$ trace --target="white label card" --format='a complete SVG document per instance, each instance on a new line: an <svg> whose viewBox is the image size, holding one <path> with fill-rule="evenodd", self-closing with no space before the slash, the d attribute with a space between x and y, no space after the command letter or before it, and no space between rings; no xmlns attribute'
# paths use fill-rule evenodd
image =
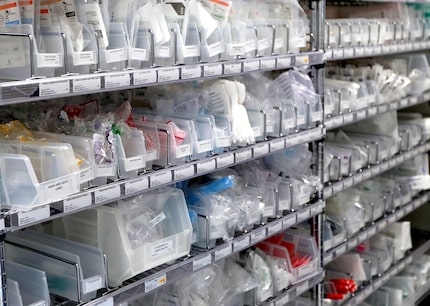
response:
<svg viewBox="0 0 430 306"><path fill-rule="evenodd" d="M344 189L348 188L352 186L354 182L352 177L350 177L344 180Z"/></svg>
<svg viewBox="0 0 430 306"><path fill-rule="evenodd" d="M277 68L286 68L291 67L292 63L292 58L290 57L278 57L277 60Z"/></svg>
<svg viewBox="0 0 430 306"><path fill-rule="evenodd" d="M260 60L261 65L261 69L272 69L276 68L276 58L265 58Z"/></svg>
<svg viewBox="0 0 430 306"><path fill-rule="evenodd" d="M236 238L233 244L233 251L236 252L243 249L247 248L250 244L250 236L244 236L246 237Z"/></svg>
<svg viewBox="0 0 430 306"><path fill-rule="evenodd" d="M130 77L130 73L122 73L116 74L109 74L105 76L105 88L110 88L108 89L115 88L126 87L130 86L131 79Z"/></svg>
<svg viewBox="0 0 430 306"><path fill-rule="evenodd" d="M258 230L251 233L251 244L255 244L260 241L264 240L267 236L267 230L265 229L261 229L263 230Z"/></svg>
<svg viewBox="0 0 430 306"><path fill-rule="evenodd" d="M163 82L174 81L179 80L180 76L179 68L168 68L166 69L159 69L158 72L158 82Z"/></svg>
<svg viewBox="0 0 430 306"><path fill-rule="evenodd" d="M135 60L144 61L148 61L149 57L149 54L148 49L134 48L130 48L130 52L129 53L130 59Z"/></svg>
<svg viewBox="0 0 430 306"><path fill-rule="evenodd" d="M63 58L62 54L50 53L40 53L38 54L37 55L37 59L39 67L61 67L63 64Z"/></svg>
<svg viewBox="0 0 430 306"><path fill-rule="evenodd" d="M243 66L243 71L246 72L255 71L260 70L260 60L256 59L252 60L244 61Z"/></svg>
<svg viewBox="0 0 430 306"><path fill-rule="evenodd" d="M215 251L215 261L219 260L228 256L232 254L232 246L233 245L229 244L228 245L222 248Z"/></svg>
<svg viewBox="0 0 430 306"><path fill-rule="evenodd" d="M42 97L50 96L55 95L69 94L70 92L70 82L67 78L66 80L61 80L44 82L40 82L39 85L39 96Z"/></svg>
<svg viewBox="0 0 430 306"><path fill-rule="evenodd" d="M94 76L90 77L80 78L73 79L73 92L76 93L84 92L89 91L96 91L100 89L101 87L101 77L99 76Z"/></svg>
<svg viewBox="0 0 430 306"><path fill-rule="evenodd" d="M349 58L354 57L354 48L345 48L344 51L344 56L345 58Z"/></svg>
<svg viewBox="0 0 430 306"><path fill-rule="evenodd" d="M246 149L241 151L235 152L235 161L236 163L244 161L249 160L252 158L252 150L250 149Z"/></svg>
<svg viewBox="0 0 430 306"><path fill-rule="evenodd" d="M174 178L175 181L187 179L195 174L195 166L192 164L188 165L182 166L173 170L173 174Z"/></svg>
<svg viewBox="0 0 430 306"><path fill-rule="evenodd" d="M289 216L284 219L282 223L283 223L282 226L283 224L283 229L285 229L289 228L297 223L297 218L295 214L290 216Z"/></svg>
<svg viewBox="0 0 430 306"><path fill-rule="evenodd" d="M363 57L364 55L364 51L365 51L363 47L357 47L355 50L355 57Z"/></svg>
<svg viewBox="0 0 430 306"><path fill-rule="evenodd" d="M376 107L372 107L368 109L368 114L369 118L371 116L375 116L377 114L378 110Z"/></svg>
<svg viewBox="0 0 430 306"><path fill-rule="evenodd" d="M343 186L342 182L338 183L337 183L333 185L333 194L336 194L342 191L343 190Z"/></svg>
<svg viewBox="0 0 430 306"><path fill-rule="evenodd" d="M148 177L143 177L129 181L124 184L125 186L125 195L127 195L139 192L149 188L149 182Z"/></svg>
<svg viewBox="0 0 430 306"><path fill-rule="evenodd" d="M166 184L172 182L172 171L170 170L166 170L168 171L161 171L151 175L150 178L150 185L151 187L155 187Z"/></svg>
<svg viewBox="0 0 430 306"><path fill-rule="evenodd" d="M18 226L22 226L30 224L35 222L39 222L50 217L50 206L48 205L43 205L45 206L38 207L26 212L18 212Z"/></svg>
<svg viewBox="0 0 430 306"><path fill-rule="evenodd" d="M306 281L304 283L296 287L296 295L298 296L300 295L309 289L309 283L310 282Z"/></svg>
<svg viewBox="0 0 430 306"><path fill-rule="evenodd" d="M275 305L278 306L283 306L287 304L290 300L289 291L287 291L285 296L281 297L278 301L276 301Z"/></svg>
<svg viewBox="0 0 430 306"><path fill-rule="evenodd" d="M216 158L217 164L217 168L225 167L230 165L234 164L234 154L232 153L228 153L230 154L223 155Z"/></svg>
<svg viewBox="0 0 430 306"><path fill-rule="evenodd" d="M112 185L114 186L109 186L95 191L94 193L95 197L95 203L97 204L117 199L121 196L121 192L120 185Z"/></svg>
<svg viewBox="0 0 430 306"><path fill-rule="evenodd" d="M273 152L285 149L285 139L275 139L277 140L272 140L270 143L270 152Z"/></svg>
<svg viewBox="0 0 430 306"><path fill-rule="evenodd" d="M143 85L147 84L156 83L157 81L157 74L156 70L145 70L141 71L138 71L133 73L133 85Z"/></svg>
<svg viewBox="0 0 430 306"><path fill-rule="evenodd" d="M383 113L387 112L387 105L381 105L383 106L379 106L378 111L379 113Z"/></svg>
<svg viewBox="0 0 430 306"><path fill-rule="evenodd" d="M303 210L305 211L298 212L297 217L297 222L301 222L306 220L310 218L310 210L308 209Z"/></svg>
<svg viewBox="0 0 430 306"><path fill-rule="evenodd" d="M167 254L172 252L173 250L173 242L172 240L168 240L168 241L161 242L156 244L151 247L151 256L152 258L156 258Z"/></svg>
<svg viewBox="0 0 430 306"><path fill-rule="evenodd" d="M186 79L200 78L202 75L202 67L198 65L193 65L195 66L191 66L183 67L181 69L181 79L185 80Z"/></svg>
<svg viewBox="0 0 430 306"><path fill-rule="evenodd" d="M223 72L223 68L222 64L212 64L208 65L205 65L203 70L204 76L205 77L219 76L222 75Z"/></svg>
<svg viewBox="0 0 430 306"><path fill-rule="evenodd" d="M205 173L208 172L212 171L216 169L216 159L212 158L214 159L211 159L197 163L197 174Z"/></svg>
<svg viewBox="0 0 430 306"><path fill-rule="evenodd" d="M123 61L127 60L127 52L125 48L120 48L116 49L106 50L106 54L105 52L106 58L106 62L108 63L112 63L116 62Z"/></svg>
<svg viewBox="0 0 430 306"><path fill-rule="evenodd" d="M270 236L275 234L283 230L283 225L282 221L275 221L274 223L269 225L268 230L268 235Z"/></svg>
<svg viewBox="0 0 430 306"><path fill-rule="evenodd" d="M242 63L238 62L240 63L228 63L224 64L224 74L237 74L242 72Z"/></svg>
<svg viewBox="0 0 430 306"><path fill-rule="evenodd" d="M348 124L353 122L354 120L354 114L352 113L347 113L349 114L345 114L344 117L344 124Z"/></svg>
<svg viewBox="0 0 430 306"><path fill-rule="evenodd" d="M100 302L96 302L98 303L94 304L94 306L114 306L114 301L113 297L109 297L111 298L108 298Z"/></svg>
<svg viewBox="0 0 430 306"><path fill-rule="evenodd" d="M308 55L299 55L301 56L296 56L296 61L295 65L298 66L309 65L310 62L309 57Z"/></svg>
<svg viewBox="0 0 430 306"><path fill-rule="evenodd" d="M146 293L151 291L167 283L167 278L165 273L163 273L163 274L151 280L146 281L145 284L145 291Z"/></svg>
<svg viewBox="0 0 430 306"><path fill-rule="evenodd" d="M103 277L99 276L92 276L94 277L87 278L84 280L83 285L83 293L85 294L96 291L97 290L102 288L103 286Z"/></svg>
<svg viewBox="0 0 430 306"><path fill-rule="evenodd" d="M263 143L255 146L253 150L254 150L254 157L256 157L264 155L269 153L269 143Z"/></svg>
<svg viewBox="0 0 430 306"><path fill-rule="evenodd" d="M203 257L198 259L193 260L193 271L195 271L200 269L211 264L212 262L212 254L208 254Z"/></svg>
<svg viewBox="0 0 430 306"><path fill-rule="evenodd" d="M345 57L344 56L344 54L343 49L334 49L333 52L333 58L337 59Z"/></svg>
<svg viewBox="0 0 430 306"><path fill-rule="evenodd" d="M86 193L80 195L72 196L64 200L63 201L63 212L65 213L69 212L86 207L87 207L91 206L92 202L92 200L91 193Z"/></svg>

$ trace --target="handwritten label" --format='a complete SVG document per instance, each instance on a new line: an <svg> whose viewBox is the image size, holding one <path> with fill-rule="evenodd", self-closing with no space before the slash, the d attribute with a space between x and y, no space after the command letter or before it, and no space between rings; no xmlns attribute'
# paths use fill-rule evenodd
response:
<svg viewBox="0 0 430 306"><path fill-rule="evenodd" d="M195 65L193 66L182 67L181 70L181 79L187 79L200 78L202 75L202 67L198 65Z"/></svg>
<svg viewBox="0 0 430 306"><path fill-rule="evenodd" d="M35 222L39 222L46 219L50 217L50 208L49 204L44 206L38 207L33 209L29 211L22 212L18 212L18 226L22 226L30 224Z"/></svg>
<svg viewBox="0 0 430 306"><path fill-rule="evenodd" d="M265 59L261 59L260 63L261 65L261 69L272 69L276 68L276 58L263 58Z"/></svg>
<svg viewBox="0 0 430 306"><path fill-rule="evenodd" d="M74 93L77 93L89 91L96 91L100 89L101 87L101 77L99 76L91 76L93 77L78 78L74 79L73 82L73 87L72 89Z"/></svg>
<svg viewBox="0 0 430 306"><path fill-rule="evenodd" d="M180 73L179 68L167 68L165 69L159 69L158 72L158 82L166 82L179 80L180 76Z"/></svg>
<svg viewBox="0 0 430 306"><path fill-rule="evenodd" d="M97 204L117 199L121 196L121 192L120 185L112 185L114 186L109 186L95 191L94 193L95 197L95 203Z"/></svg>
<svg viewBox="0 0 430 306"><path fill-rule="evenodd" d="M127 195L131 194L145 190L149 188L149 181L147 177L144 177L136 179L126 182L124 185L125 185L125 195Z"/></svg>
<svg viewBox="0 0 430 306"><path fill-rule="evenodd" d="M211 264L212 262L212 254L207 254L207 255L201 258L193 260L193 271L195 271L207 266Z"/></svg>
<svg viewBox="0 0 430 306"><path fill-rule="evenodd" d="M192 164L188 165L182 166L173 170L173 178L175 181L182 180L192 177L195 173L195 166Z"/></svg>
<svg viewBox="0 0 430 306"><path fill-rule="evenodd" d="M275 139L270 142L270 152L273 152L285 149L285 139ZM254 152L255 154L255 151Z"/></svg>
<svg viewBox="0 0 430 306"><path fill-rule="evenodd" d="M274 223L269 225L268 230L268 235L270 236L275 234L283 230L283 225L282 221L275 221Z"/></svg>
<svg viewBox="0 0 430 306"><path fill-rule="evenodd" d="M108 89L115 88L126 87L130 86L131 79L129 73L122 73L120 74L109 74L105 76L105 88L110 88Z"/></svg>
<svg viewBox="0 0 430 306"><path fill-rule="evenodd" d="M278 57L277 62L277 68L288 68L292 66L292 58L290 57Z"/></svg>
<svg viewBox="0 0 430 306"><path fill-rule="evenodd" d="M256 157L264 155L269 153L269 144L267 143L263 143L256 145L253 149L254 153L254 157Z"/></svg>
<svg viewBox="0 0 430 306"><path fill-rule="evenodd" d="M224 64L224 74L237 74L242 72L242 63L238 62L239 63L228 63Z"/></svg>
<svg viewBox="0 0 430 306"><path fill-rule="evenodd" d="M208 64L210 65L205 65L203 71L204 77L220 76L223 72L223 68L222 64Z"/></svg>
<svg viewBox="0 0 430 306"><path fill-rule="evenodd" d="M222 248L215 251L215 261L217 261L228 256L232 254L232 245L229 243L228 245Z"/></svg>
<svg viewBox="0 0 430 306"><path fill-rule="evenodd" d="M151 187L155 187L166 184L172 182L172 171L168 170L167 171L163 171L157 172L154 174L150 176L150 185Z"/></svg>
<svg viewBox="0 0 430 306"><path fill-rule="evenodd" d="M228 153L230 154L227 154L220 156L216 158L217 168L225 167L230 165L234 164L234 154L232 153Z"/></svg>
<svg viewBox="0 0 430 306"><path fill-rule="evenodd" d="M39 96L42 97L50 96L55 95L69 94L70 92L70 81L68 80L56 80L58 81L40 82L39 85Z"/></svg>
<svg viewBox="0 0 430 306"><path fill-rule="evenodd" d="M237 252L243 249L248 247L250 244L250 236L244 236L246 237L236 238L233 244L233 251L236 252Z"/></svg>
<svg viewBox="0 0 430 306"><path fill-rule="evenodd" d="M133 85L143 85L147 84L156 83L157 81L157 71L152 69L153 70L149 69L149 70L138 71L133 73Z"/></svg>
<svg viewBox="0 0 430 306"><path fill-rule="evenodd" d="M197 163L197 174L200 174L212 171L215 169L216 169L216 159L213 159L215 158L203 161Z"/></svg>
<svg viewBox="0 0 430 306"><path fill-rule="evenodd" d="M244 72L247 72L260 70L260 60L256 59L254 60L249 60L244 62L243 64L243 68Z"/></svg>
<svg viewBox="0 0 430 306"><path fill-rule="evenodd" d="M91 206L92 202L92 200L91 193L87 193L83 194L74 196L68 198L63 201L63 212L65 213L69 212L86 207L87 207Z"/></svg>
<svg viewBox="0 0 430 306"><path fill-rule="evenodd" d="M251 244L256 244L256 243L265 239L267 235L267 230L265 229L261 229L263 230L258 230L251 233Z"/></svg>
<svg viewBox="0 0 430 306"><path fill-rule="evenodd" d="M236 163L244 161L249 160L252 158L252 151L249 147L249 149L245 149L241 151L235 152L235 161Z"/></svg>
<svg viewBox="0 0 430 306"><path fill-rule="evenodd" d="M165 273L163 273L163 274L153 279L149 280L145 282L145 291L146 293L151 291L164 285L167 283L167 278Z"/></svg>

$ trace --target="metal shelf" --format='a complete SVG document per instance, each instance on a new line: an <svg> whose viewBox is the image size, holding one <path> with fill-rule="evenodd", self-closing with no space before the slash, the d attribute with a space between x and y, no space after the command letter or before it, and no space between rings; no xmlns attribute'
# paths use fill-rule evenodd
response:
<svg viewBox="0 0 430 306"><path fill-rule="evenodd" d="M33 79L0 83L0 106L11 104L64 97L128 89L165 84L198 79L198 80L231 76L256 71L264 71L324 64L324 55L323 51L297 53L291 54L213 63L180 66L164 67L136 70L127 70L119 72L96 73L83 75L67 75L59 77Z"/></svg>
<svg viewBox="0 0 430 306"><path fill-rule="evenodd" d="M373 236L381 231L388 226L396 222L409 213L427 203L430 199L430 191L428 191L413 200L400 208L396 211L375 222L373 225L366 228L353 236L346 241L324 253L323 260L324 258L324 265L325 265L347 252L361 243L369 239Z"/></svg>
<svg viewBox="0 0 430 306"><path fill-rule="evenodd" d="M312 276L306 280L303 281L285 290L279 294L274 298L262 304L262 305L267 306L282 306L292 301L298 297L305 292L309 290L322 282L325 274L321 271L316 275Z"/></svg>
<svg viewBox="0 0 430 306"><path fill-rule="evenodd" d="M345 306L354 306L358 304L364 300L370 295L382 286L391 278L397 274L407 266L417 259L428 250L430 249L430 239L413 251L407 256L394 265L379 277L375 279L368 285L363 288L349 299L340 305Z"/></svg>
<svg viewBox="0 0 430 306"><path fill-rule="evenodd" d="M199 176L265 156L277 151L283 150L298 144L312 142L323 138L325 130L321 127L311 129L283 137L273 139L204 159L190 162L186 164L155 171L141 175L137 177L114 182L87 190L71 196L64 200L38 207L28 211L12 210L3 214L3 219L0 219L0 230L5 231L13 231L79 211L113 202L117 200L139 194L148 190L157 188Z"/></svg>
<svg viewBox="0 0 430 306"><path fill-rule="evenodd" d="M387 45L367 46L351 47L337 48L329 49L325 51L325 57L326 61L342 60L347 59L362 58L366 57L381 56L393 54L397 54L407 52L412 52L417 51L426 50L430 48L430 41L416 41L412 42L407 42L391 44Z"/></svg>
<svg viewBox="0 0 430 306"><path fill-rule="evenodd" d="M406 97L398 101L394 101L389 103L380 105L372 106L368 108L355 111L347 113L340 115L330 117L325 120L324 124L327 130L329 130L360 121L368 119L375 116L379 114L385 113L389 111L395 111L412 106L420 104L426 102L430 100L430 93L425 93L418 96L414 96Z"/></svg>
<svg viewBox="0 0 430 306"><path fill-rule="evenodd" d="M163 265L139 275L128 281L123 286L110 291L101 297L82 305L90 306L110 305L123 303L133 299L133 296L139 294L139 296L152 292L158 288L174 282L195 271L212 264L221 259L243 250L265 239L322 213L325 206L325 202L320 200L315 203L308 205L302 209L271 221L237 237L214 248L209 250L193 249L190 256L176 261L176 263L169 265ZM314 286L312 282L305 281L287 290L291 296L300 294ZM322 273L319 273L320 280L316 283L322 282ZM304 282L308 287L304 288Z"/></svg>
<svg viewBox="0 0 430 306"><path fill-rule="evenodd" d="M430 143L425 143L409 151L400 153L388 160L361 170L361 172L345 178L337 182L329 182L324 188L323 192L324 200L344 190L360 183L366 180L376 176L403 163L404 161L414 157L425 152L430 151Z"/></svg>

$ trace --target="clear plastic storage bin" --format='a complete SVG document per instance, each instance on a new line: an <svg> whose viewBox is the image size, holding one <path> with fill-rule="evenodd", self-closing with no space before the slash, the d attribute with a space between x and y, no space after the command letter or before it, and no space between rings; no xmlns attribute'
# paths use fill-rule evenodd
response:
<svg viewBox="0 0 430 306"><path fill-rule="evenodd" d="M35 269L9 260L5 260L5 266L6 272L10 277L7 278L7 287L8 305L31 305L50 306L50 298L47 279L45 272L41 270Z"/></svg>
<svg viewBox="0 0 430 306"><path fill-rule="evenodd" d="M119 202L110 206L105 206L68 216L63 219L66 236L69 239L101 248L108 258L109 285L113 287L119 286L125 280L138 274L160 265L179 258L188 254L190 250L192 233L192 227L182 191L174 188L162 188L146 193L142 196Z"/></svg>
<svg viewBox="0 0 430 306"><path fill-rule="evenodd" d="M0 176L3 178L0 183L0 203L3 208L29 208L61 200L70 195L79 192L79 170L71 144L65 144L41 142L32 142L2 141L0 144Z"/></svg>
<svg viewBox="0 0 430 306"><path fill-rule="evenodd" d="M107 288L107 269L104 255L100 249L42 233L29 230L20 232L8 235L7 242L17 247L22 248L28 248L33 253L39 253L43 254L46 261L35 261L34 268L46 269L45 265L49 262L56 262L65 267L71 265L75 266L76 270L76 274L70 274L68 277L71 285L66 289L58 287L59 291L64 290L63 294L71 296L74 301L85 301L96 297L96 291L103 288ZM51 284L52 280L47 274ZM28 260L32 261L30 256Z"/></svg>

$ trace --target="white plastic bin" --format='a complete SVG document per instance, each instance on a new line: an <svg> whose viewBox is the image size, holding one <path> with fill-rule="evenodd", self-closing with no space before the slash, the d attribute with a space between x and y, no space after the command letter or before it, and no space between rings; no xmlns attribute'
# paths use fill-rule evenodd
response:
<svg viewBox="0 0 430 306"><path fill-rule="evenodd" d="M116 152L118 158L119 178L125 178L135 176L137 176L139 170L144 170L146 167L146 152L145 139L142 131L135 129L131 129L130 134L126 137L116 134L115 135Z"/></svg>
<svg viewBox="0 0 430 306"><path fill-rule="evenodd" d="M3 178L0 183L0 203L3 208L29 208L61 200L79 191L79 170L74 153L70 144L65 144L41 142L0 141L0 176Z"/></svg>
<svg viewBox="0 0 430 306"><path fill-rule="evenodd" d="M172 188L162 188L111 206L105 206L68 216L63 219L67 238L76 241L99 247L107 255L109 276L109 286L120 286L123 281L140 273L188 254L190 250L192 234L192 227L185 201L184 196L181 190Z"/></svg>

